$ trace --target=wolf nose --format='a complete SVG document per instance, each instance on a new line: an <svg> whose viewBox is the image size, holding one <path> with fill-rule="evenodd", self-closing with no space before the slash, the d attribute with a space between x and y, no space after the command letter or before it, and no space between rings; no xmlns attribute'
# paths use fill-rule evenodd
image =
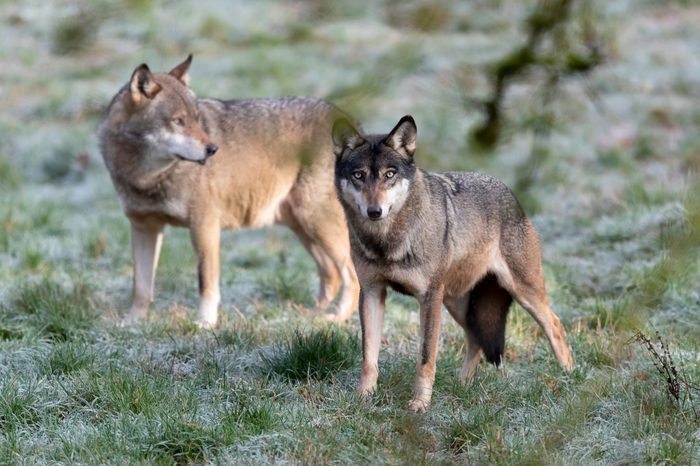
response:
<svg viewBox="0 0 700 466"><path fill-rule="evenodd" d="M207 156L211 156L215 154L217 152L218 148L218 146L212 143L213 144L208 144L206 147L206 154Z"/></svg>
<svg viewBox="0 0 700 466"><path fill-rule="evenodd" d="M369 218L375 220L380 218L382 214L382 210L381 207L368 207L367 210L367 214Z"/></svg>

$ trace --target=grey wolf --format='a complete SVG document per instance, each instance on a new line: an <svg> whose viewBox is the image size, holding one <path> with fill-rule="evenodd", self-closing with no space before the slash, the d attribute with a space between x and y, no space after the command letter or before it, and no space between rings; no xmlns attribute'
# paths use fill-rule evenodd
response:
<svg viewBox="0 0 700 466"><path fill-rule="evenodd" d="M332 171L334 160L330 138L331 124L342 112L322 100L300 97L288 97L226 101L197 97L188 85L191 56L167 73L152 73L146 64L137 67L126 85L114 96L98 131L101 151L123 209L130 222L133 254L133 303L121 324L129 324L144 317L153 298L154 281L165 225L171 225L188 228L198 261L199 295L198 324L209 328L217 323L219 301L220 233L222 229L256 228L277 223L286 225L296 234L315 261L320 275L319 308L327 307L344 285L334 318L342 322L349 317L357 301L359 286L351 260L347 229L341 207L335 194Z"/></svg>
<svg viewBox="0 0 700 466"><path fill-rule="evenodd" d="M466 383L471 381L482 355L491 363L499 366L504 349L506 317L513 298L531 314L542 328L562 369L572 370L573 362L560 321L549 305L545 289L538 236L513 194L502 182L492 177L474 173L431 173L417 168L414 159L417 129L412 116L404 116L388 134L364 135L347 120L340 117L333 125L332 135L336 157L335 184L348 223L353 261L360 281L360 312L363 352L359 391L365 396L375 392L378 375L378 362L387 287L415 297L420 305L420 345L414 394L408 408L417 412L426 410L431 400L443 303L466 334L467 348L459 376Z"/></svg>

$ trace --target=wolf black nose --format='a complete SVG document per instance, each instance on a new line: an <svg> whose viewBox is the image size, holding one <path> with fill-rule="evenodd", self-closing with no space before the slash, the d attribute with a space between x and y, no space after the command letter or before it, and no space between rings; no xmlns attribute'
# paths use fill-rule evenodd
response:
<svg viewBox="0 0 700 466"><path fill-rule="evenodd" d="M380 218L382 214L382 210L381 207L368 207L367 210L367 214L369 218L375 220Z"/></svg>
<svg viewBox="0 0 700 466"><path fill-rule="evenodd" d="M211 156L215 154L217 152L218 148L218 146L212 143L213 144L208 144L206 147L206 154L207 156Z"/></svg>

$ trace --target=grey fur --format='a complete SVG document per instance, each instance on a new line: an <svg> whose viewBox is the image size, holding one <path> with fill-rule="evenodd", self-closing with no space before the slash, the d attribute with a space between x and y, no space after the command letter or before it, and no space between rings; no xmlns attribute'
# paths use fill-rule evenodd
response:
<svg viewBox="0 0 700 466"><path fill-rule="evenodd" d="M533 315L543 328L562 367L570 370L573 364L560 322L549 306L544 287L539 241L536 232L509 188L496 178L478 173L431 173L416 167L413 158L416 133L415 121L407 115L388 135L364 135L358 130L347 132L348 122L336 122L334 136L336 159L336 188L348 222L353 258L360 282L363 305L360 310L363 327L363 370L360 383L360 392L371 393L376 385L376 356L378 341L365 338L366 333L376 335L382 329L364 330L367 322L382 322L383 300L378 294L388 286L416 297L421 306L421 343L415 394L410 406L415 411L426 410L432 390L442 303L467 333L468 350L460 376L466 381L470 380L484 350L489 361L500 364L506 317L512 297ZM387 216L374 221L368 212L378 209L383 211L388 207ZM406 183L408 189L397 189Z"/></svg>

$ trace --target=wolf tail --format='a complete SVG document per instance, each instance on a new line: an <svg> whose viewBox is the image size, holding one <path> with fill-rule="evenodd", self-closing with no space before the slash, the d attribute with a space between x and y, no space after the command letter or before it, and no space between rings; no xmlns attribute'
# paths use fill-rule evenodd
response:
<svg viewBox="0 0 700 466"><path fill-rule="evenodd" d="M499 284L495 275L488 274L478 282L471 291L468 304L466 325L469 331L483 351L487 361L499 366L501 362L501 357L504 351L506 320L513 297L503 288Z"/></svg>

